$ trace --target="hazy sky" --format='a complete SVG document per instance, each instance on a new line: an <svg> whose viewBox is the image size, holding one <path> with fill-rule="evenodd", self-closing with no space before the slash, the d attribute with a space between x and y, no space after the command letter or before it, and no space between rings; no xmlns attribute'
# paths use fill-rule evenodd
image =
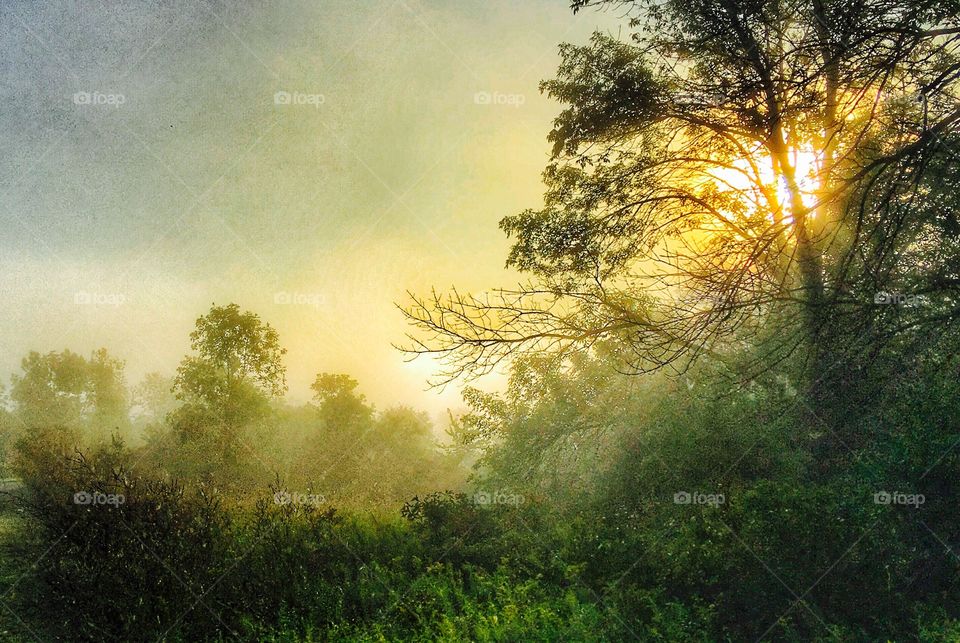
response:
<svg viewBox="0 0 960 643"><path fill-rule="evenodd" d="M0 158L0 375L14 372L25 352L70 349L84 353L103 345L126 362L131 384L148 371L172 372L186 351L194 320L214 303L236 302L276 326L287 353L290 398L304 400L317 371L349 372L378 405L401 402L434 411L457 403L457 391L423 392L430 364L408 365L389 344L400 341L407 326L393 306L406 291L457 285L463 292L516 283L503 266L508 242L496 226L501 217L541 203L540 173L547 159L546 133L559 107L537 93L538 80L554 75L561 41L584 42L594 29L617 30L615 16L586 13L574 16L564 0L325 2L207 2L4 2L0 9L0 131L4 152Z"/></svg>

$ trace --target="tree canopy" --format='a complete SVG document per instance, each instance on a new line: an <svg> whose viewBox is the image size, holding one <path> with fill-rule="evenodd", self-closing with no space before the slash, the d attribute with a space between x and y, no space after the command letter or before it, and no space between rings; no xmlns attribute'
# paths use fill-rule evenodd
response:
<svg viewBox="0 0 960 643"><path fill-rule="evenodd" d="M957 92L960 5L954 2L900 0L751 2L728 0L605 2L575 2L573 7L615 6L632 16L629 38L597 33L586 46L562 45L558 75L540 88L564 105L549 135L553 156L544 173L544 207L505 217L500 226L514 241L506 263L531 277L518 287L479 294L416 294L404 312L415 327L408 351L442 355L446 365L445 378L486 373L507 356L613 342L631 370L646 371L670 365L683 369L698 356L723 354L746 338L774 335L760 368L806 346L809 382L822 381L837 362L840 348L855 354L871 344L925 331L955 332L960 261L955 210L957 178L953 142L960 113ZM924 306L891 306L881 297L889 293L918 298Z"/></svg>
<svg viewBox="0 0 960 643"><path fill-rule="evenodd" d="M178 370L176 386L183 393L193 393L203 397L221 394L221 386L250 383L267 395L280 395L286 390L285 369L282 362L286 349L281 347L276 331L252 312L241 312L237 303L224 306L212 306L208 314L197 319L195 330L190 335L191 347L197 355L186 359Z"/></svg>

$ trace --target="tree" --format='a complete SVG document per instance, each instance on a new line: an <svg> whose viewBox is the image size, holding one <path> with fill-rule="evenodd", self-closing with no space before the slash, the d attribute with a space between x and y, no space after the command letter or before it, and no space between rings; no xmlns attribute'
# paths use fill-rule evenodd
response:
<svg viewBox="0 0 960 643"><path fill-rule="evenodd" d="M190 337L194 355L185 357L178 369L174 384L175 393L185 404L171 415L171 421L182 442L203 445L207 452L201 456L209 459L207 470L218 470L215 462L218 458L227 465L237 465L244 432L257 420L264 417L269 410L270 400L286 391L285 370L282 359L287 350L280 346L276 331L252 312L241 312L237 304L212 306L208 314L199 318Z"/></svg>
<svg viewBox="0 0 960 643"><path fill-rule="evenodd" d="M596 33L588 46L562 45L558 78L542 83L541 90L565 104L549 135L554 154L545 171L545 207L502 219L501 228L515 240L506 263L531 276L526 284L485 294L414 295L405 315L415 326L410 353L437 353L446 360L445 378L482 374L516 354L616 344L632 370L642 372L670 365L683 369L702 354L722 356L766 332L775 336L758 367L763 368L798 351L809 356L805 377L815 399L828 389L840 348L848 355L863 351L863 342L878 342L922 329L956 325L960 259L954 195L937 197L937 184L956 185L955 157L951 148L960 111L956 97L960 4L935 0L682 0L626 2L575 0L574 9L605 4L626 7L633 32L629 42ZM927 297L928 307L880 306L877 292L897 290Z"/></svg>
<svg viewBox="0 0 960 643"><path fill-rule="evenodd" d="M104 347L93 352L87 363L87 376L92 406L90 423L98 433L101 440L108 438L111 431L121 428L125 434L130 422L130 395L125 382L123 361L110 356Z"/></svg>
<svg viewBox="0 0 960 643"><path fill-rule="evenodd" d="M165 416L176 408L177 400L173 391L174 387L174 379L157 372L146 373L143 379L133 390L133 395L136 405L140 408L139 417L148 422L161 422Z"/></svg>
<svg viewBox="0 0 960 643"><path fill-rule="evenodd" d="M321 416L326 426L335 431L342 431L350 427L365 423L372 417L373 409L366 404L364 395L355 392L359 382L345 374L322 373L317 375L315 382L311 385L311 389L315 392L314 399L319 403Z"/></svg>
<svg viewBox="0 0 960 643"><path fill-rule="evenodd" d="M312 386L317 404L313 423L307 418L298 419L300 424L309 426L291 459L291 482L297 482L305 488L321 489L328 500L337 504L394 509L414 495L461 485L463 473L458 461L440 452L435 443L431 423L426 415L404 407L394 407L378 413L358 390L359 383L347 374L319 373Z"/></svg>
<svg viewBox="0 0 960 643"><path fill-rule="evenodd" d="M219 307L214 305L206 316L198 318L195 329L190 335L191 347L197 354L185 357L177 371L173 387L179 399L199 403L220 413L226 421L232 423L241 422L245 406L242 402L282 395L286 391L285 368L281 360L287 349L280 347L277 332L252 312L241 312L237 304Z"/></svg>
<svg viewBox="0 0 960 643"><path fill-rule="evenodd" d="M13 376L10 397L15 407L14 415L22 425L31 428L49 428L60 427L86 430L92 439L104 441L115 431L125 431L129 423L129 398L124 379L124 362L110 356L105 348L92 352L89 360L68 350L43 354L33 351L21 361L22 374Z"/></svg>
<svg viewBox="0 0 960 643"><path fill-rule="evenodd" d="M179 369L175 385L181 393L216 398L226 393L236 384L249 383L267 395L280 396L286 391L285 368L281 360L287 349L280 347L277 333L269 324L262 322L254 312L241 312L237 303L224 306L212 306L208 314L197 319L195 330L190 335L191 347L198 355L186 358Z"/></svg>
<svg viewBox="0 0 960 643"><path fill-rule="evenodd" d="M27 426L78 425L83 414L83 394L86 389L86 363L83 357L68 350L61 352L51 352L44 355L32 350L21 362L22 374L13 376L10 396L16 407L16 416Z"/></svg>

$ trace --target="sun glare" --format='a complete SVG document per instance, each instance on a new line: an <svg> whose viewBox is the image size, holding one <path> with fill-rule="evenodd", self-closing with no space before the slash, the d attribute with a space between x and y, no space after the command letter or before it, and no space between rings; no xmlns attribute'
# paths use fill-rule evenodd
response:
<svg viewBox="0 0 960 643"><path fill-rule="evenodd" d="M800 194L801 201L808 207L813 206L813 198L817 188L817 177L820 168L819 157L812 149L795 149L791 152L791 161L795 171L795 175ZM785 178L781 175L777 181L777 190L778 200L782 203L789 203L792 197L790 189Z"/></svg>
<svg viewBox="0 0 960 643"><path fill-rule="evenodd" d="M773 224L779 217L784 223L791 224L790 205L793 196L786 177L781 173L775 173L770 156L765 154L759 154L751 159L740 158L728 163L728 167L719 167L711 169L708 173L716 190L723 194L739 194L741 201L747 204L747 210L764 211L766 218ZM814 204L820 165L820 159L814 150L808 147L791 149L790 161L794 169L796 181L802 203L809 208ZM763 193L775 196L775 203ZM784 214L777 218L775 209Z"/></svg>

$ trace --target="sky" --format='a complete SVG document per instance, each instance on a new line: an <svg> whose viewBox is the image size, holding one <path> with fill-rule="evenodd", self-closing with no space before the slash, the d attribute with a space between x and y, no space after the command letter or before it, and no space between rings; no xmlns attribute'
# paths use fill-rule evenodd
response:
<svg viewBox="0 0 960 643"><path fill-rule="evenodd" d="M405 404L434 413L459 406L458 386L427 391L426 380L436 366L422 359L409 365L395 348L409 328L394 304L407 302L405 293L457 287L463 293L516 284L518 276L503 267L509 243L496 225L502 217L542 203L540 175L548 159L547 132L561 106L538 93L538 82L554 75L560 42L584 43L595 29L617 32L617 15L570 11L565 0L244 2L4 2L0 8L0 250L0 376L16 372L26 352L70 349L85 354L102 346L126 362L127 381L134 385L149 371L171 374L187 352L193 323L214 304L236 303L275 326L285 347L290 400L305 401L317 372L348 372L378 407Z"/></svg>

